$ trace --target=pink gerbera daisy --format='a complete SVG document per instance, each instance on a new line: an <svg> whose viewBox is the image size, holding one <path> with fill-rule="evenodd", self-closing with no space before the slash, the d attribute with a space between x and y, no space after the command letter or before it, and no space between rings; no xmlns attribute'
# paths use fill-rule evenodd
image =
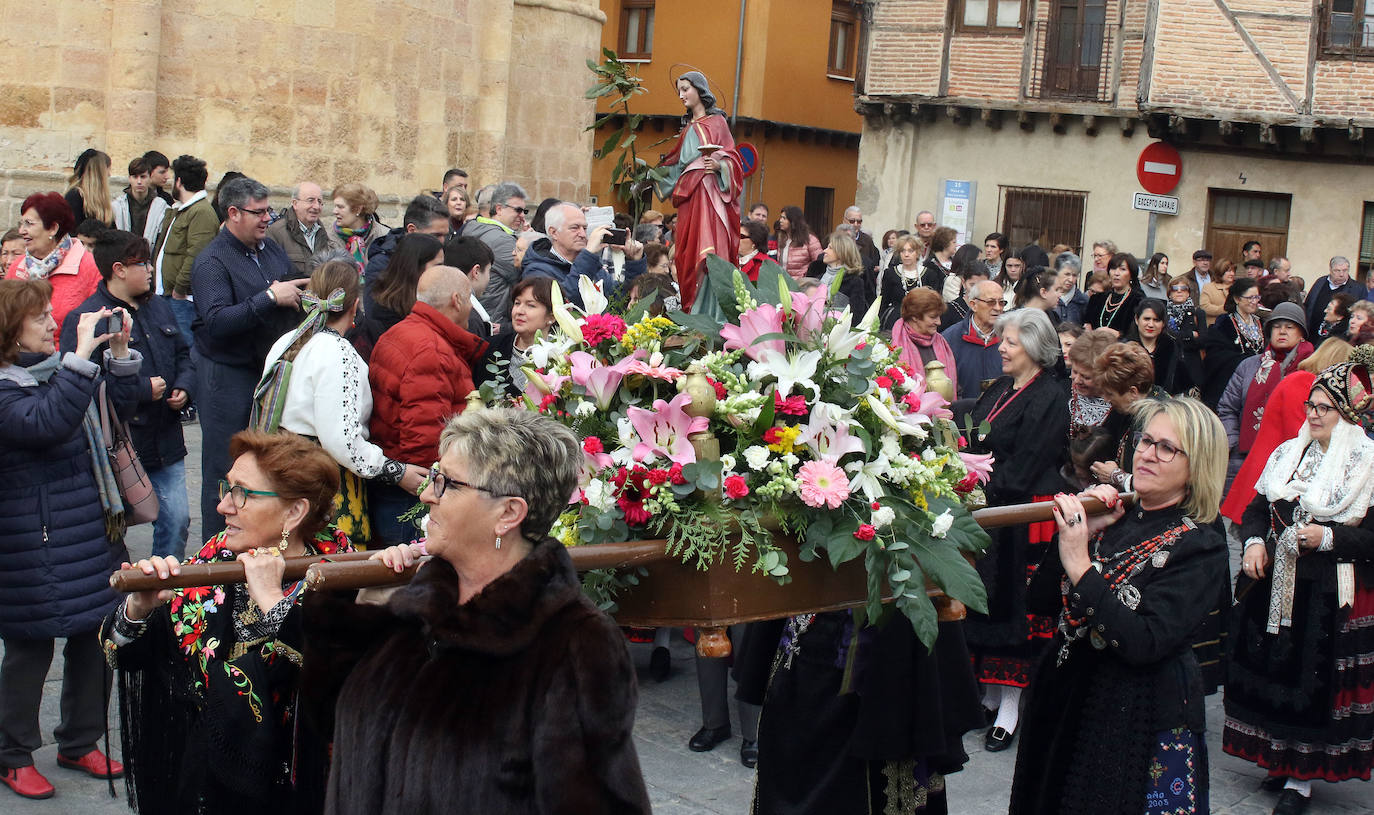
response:
<svg viewBox="0 0 1374 815"><path fill-rule="evenodd" d="M848 497L850 493L848 480L842 469L833 463L822 461L808 461L799 468L798 477L802 501L808 506L817 507L827 506L832 509L839 508Z"/></svg>

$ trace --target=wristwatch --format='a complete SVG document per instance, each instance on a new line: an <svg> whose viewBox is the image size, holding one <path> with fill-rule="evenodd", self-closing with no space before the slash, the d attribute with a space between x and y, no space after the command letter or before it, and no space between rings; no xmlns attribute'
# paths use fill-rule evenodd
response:
<svg viewBox="0 0 1374 815"><path fill-rule="evenodd" d="M278 304L277 303L277 299L274 292L270 286L266 290L267 295L274 305Z"/></svg>

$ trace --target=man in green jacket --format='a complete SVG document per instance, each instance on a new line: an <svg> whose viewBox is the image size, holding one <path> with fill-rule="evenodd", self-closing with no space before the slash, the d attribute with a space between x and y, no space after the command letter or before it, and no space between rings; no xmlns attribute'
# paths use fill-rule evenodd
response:
<svg viewBox="0 0 1374 815"><path fill-rule="evenodd" d="M154 279L157 293L167 298L188 345L194 342L190 328L197 312L190 298L192 261L217 234L221 225L205 192L208 175L206 161L183 154L172 163L174 178L173 186L176 202L164 218L153 252L155 267Z"/></svg>

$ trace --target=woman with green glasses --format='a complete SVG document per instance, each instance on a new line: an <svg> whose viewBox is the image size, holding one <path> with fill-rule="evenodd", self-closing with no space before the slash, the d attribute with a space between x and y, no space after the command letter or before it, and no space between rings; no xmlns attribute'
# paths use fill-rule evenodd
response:
<svg viewBox="0 0 1374 815"><path fill-rule="evenodd" d="M326 745L295 712L301 660L301 613L304 582L283 582L284 558L352 551L347 536L330 525L340 468L322 448L294 434L236 433L229 446L233 464L219 486L218 512L225 518L225 530L214 537L188 562L211 563L237 560L245 565L246 583L133 593L106 619L99 635L108 660L117 671L121 700L123 749L131 803L143 812L312 812L321 810L328 759ZM122 567L164 577L181 571L177 559L153 557Z"/></svg>

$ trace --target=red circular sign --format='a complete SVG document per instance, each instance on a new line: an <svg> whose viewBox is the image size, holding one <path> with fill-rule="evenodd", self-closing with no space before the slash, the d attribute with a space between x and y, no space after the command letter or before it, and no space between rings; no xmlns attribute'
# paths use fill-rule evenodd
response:
<svg viewBox="0 0 1374 815"><path fill-rule="evenodd" d="M1181 156L1174 147L1164 142L1158 141L1145 147L1140 154L1137 165L1137 177L1142 187L1148 192L1159 195L1166 195L1173 191L1177 186L1181 177Z"/></svg>
<svg viewBox="0 0 1374 815"><path fill-rule="evenodd" d="M741 142L736 145L736 149L741 159L743 177L750 177L758 170L758 152L756 147L752 143L746 142Z"/></svg>

